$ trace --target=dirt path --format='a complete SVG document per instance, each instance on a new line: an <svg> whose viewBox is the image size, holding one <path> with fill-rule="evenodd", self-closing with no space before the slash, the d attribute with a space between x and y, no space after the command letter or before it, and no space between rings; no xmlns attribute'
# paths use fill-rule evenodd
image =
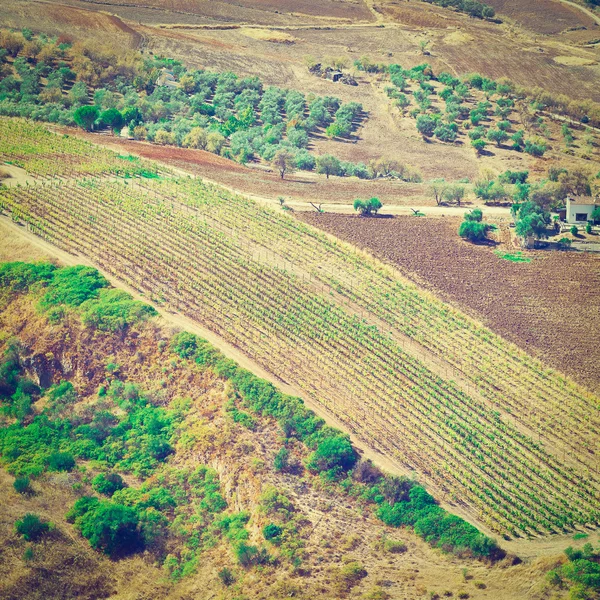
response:
<svg viewBox="0 0 600 600"><path fill-rule="evenodd" d="M577 9L584 13L591 18L596 22L596 24L600 25L600 18L597 14L583 6L569 0L557 0L563 4L568 5Z"/></svg>

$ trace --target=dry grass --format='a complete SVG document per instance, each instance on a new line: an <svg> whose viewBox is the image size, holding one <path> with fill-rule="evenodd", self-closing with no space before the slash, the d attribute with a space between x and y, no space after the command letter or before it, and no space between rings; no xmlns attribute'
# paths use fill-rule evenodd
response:
<svg viewBox="0 0 600 600"><path fill-rule="evenodd" d="M269 42L279 44L293 44L298 40L295 37L282 31L271 30L267 29L244 28L240 31L246 36L256 40Z"/></svg>

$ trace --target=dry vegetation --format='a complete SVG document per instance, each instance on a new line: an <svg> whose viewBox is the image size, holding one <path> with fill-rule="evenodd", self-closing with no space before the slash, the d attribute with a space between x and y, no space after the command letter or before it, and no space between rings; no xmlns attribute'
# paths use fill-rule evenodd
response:
<svg viewBox="0 0 600 600"><path fill-rule="evenodd" d="M540 598L545 572L557 562L543 557L513 567L510 559L493 567L436 552L408 531L385 528L351 498L343 497L306 472L302 476L277 473L271 466L280 442L280 433L271 421L262 418L254 432L232 421L224 409L229 384L210 373L177 358L164 347L172 332L159 321L137 326L124 337L85 330L74 318L53 326L36 312L28 296L4 304L0 319L2 347L11 336L17 336L29 363L40 364L35 358L52 356L45 373L54 383L71 380L80 397L75 411L96 400L97 387L106 382L108 363L120 365L118 379L139 384L161 406L178 397L190 397L194 403L182 426L188 441L179 445L167 464L180 469L205 464L215 469L231 511L249 510L251 540L260 540L260 529L270 517L261 511L259 498L267 486L274 486L291 500L303 547L301 566L295 568L283 558L277 566L246 570L237 565L225 540L203 554L197 571L178 582L169 580L151 552L113 562L93 550L65 519L65 511L84 493L90 493L89 481L96 471L94 464L86 463L71 473L46 474L33 482L33 496L18 495L11 486L14 478L0 471L0 490L4 500L0 516L0 594L7 599L99 598L108 596L119 599L206 597L206 589L219 598L232 598L241 591L246 598L297 598L383 597L366 595L381 587L390 599L423 599L428 592L467 591L474 600L501 594L503 599ZM27 512L34 512L55 524L53 532L39 542L27 543L14 533L14 521ZM228 590L216 575L225 566L233 571L239 583ZM367 576L355 582L342 576L355 561L362 565ZM4 256L10 254L19 235L2 238L0 249ZM127 483L135 488L141 482L128 475ZM303 451L299 445L293 450L300 459ZM30 374L35 381L41 371L33 369Z"/></svg>

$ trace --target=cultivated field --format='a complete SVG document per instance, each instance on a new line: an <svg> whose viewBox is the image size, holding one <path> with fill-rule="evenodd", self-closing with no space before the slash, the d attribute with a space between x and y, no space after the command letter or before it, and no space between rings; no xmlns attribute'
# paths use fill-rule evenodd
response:
<svg viewBox="0 0 600 600"><path fill-rule="evenodd" d="M528 262L514 262L501 257L507 254L518 259L520 254L509 242L487 246L475 246L456 236L460 220L455 218L426 218L398 217L391 219L363 219L358 217L326 214L298 213L298 218L355 245L392 264L408 277L482 321L493 330L591 389L600 390L600 377L597 367L600 302L597 292L600 282L600 255L577 252L530 251L522 259ZM503 231L502 237L506 242L509 232Z"/></svg>
<svg viewBox="0 0 600 600"><path fill-rule="evenodd" d="M360 438L433 486L449 503L465 506L476 521L489 529L514 535L567 530L598 522L598 429L597 398L550 369L458 311L417 288L386 267L286 215L190 178L128 179L101 177L49 179L47 185L3 191L2 206L32 231L64 249L90 259L151 298L196 319L272 371L284 381L302 388L305 394L335 416ZM34 137L36 129L22 124L21 137Z"/></svg>

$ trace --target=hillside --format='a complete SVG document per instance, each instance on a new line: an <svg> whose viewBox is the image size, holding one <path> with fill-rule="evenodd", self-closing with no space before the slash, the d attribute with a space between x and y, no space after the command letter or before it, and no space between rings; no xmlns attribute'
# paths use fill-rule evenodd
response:
<svg viewBox="0 0 600 600"><path fill-rule="evenodd" d="M6 0L0 10L0 497L0 600L65 599L267 600L288 598L338 600L600 600L600 379L598 375L600 208L600 0L217 0Z"/></svg>

